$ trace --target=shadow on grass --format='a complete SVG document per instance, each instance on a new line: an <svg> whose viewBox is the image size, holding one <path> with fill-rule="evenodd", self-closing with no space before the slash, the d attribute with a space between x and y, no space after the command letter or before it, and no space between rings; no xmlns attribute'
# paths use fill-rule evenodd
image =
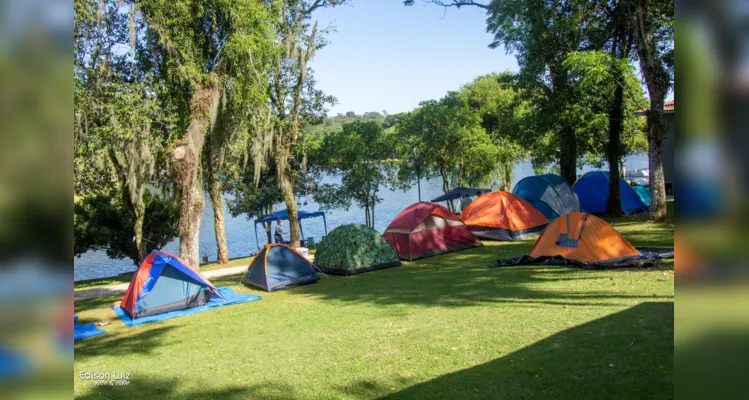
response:
<svg viewBox="0 0 749 400"><path fill-rule="evenodd" d="M108 334L86 339L76 343L75 348L75 356L76 360L82 360L88 357L95 357L105 353L109 355L115 355L148 354L162 346L166 343L174 344L180 341L171 331L180 326L173 325L150 328L136 327L129 327L127 331L113 332L109 332ZM140 332L134 333L130 330L140 330Z"/></svg>
<svg viewBox="0 0 749 400"><path fill-rule="evenodd" d="M347 302L371 302L381 304L407 304L449 306L470 306L487 302L529 304L609 306L613 304L621 305L622 300L669 298L673 296L634 295L618 292L612 277L616 276L617 271L596 272L556 266L525 266L498 268L489 266L492 260L525 254L531 249L532 241L519 242L492 243L482 247L443 255L405 264L401 266L348 277L336 277L324 278L317 284L295 288L290 291L295 294L309 295L326 300L335 300ZM589 284L575 285L575 281L596 281ZM560 282L558 290L553 290L554 282Z"/></svg>
<svg viewBox="0 0 749 400"><path fill-rule="evenodd" d="M84 395L76 396L77 399L85 400L106 399L111 400L141 398L146 399L175 398L195 400L222 399L293 399L300 398L294 391L291 386L280 383L271 383L256 385L237 385L216 390L192 389L185 389L186 383L177 377L172 379L164 378L149 378L137 376L131 376L129 384L125 386L96 386Z"/></svg>
<svg viewBox="0 0 749 400"><path fill-rule="evenodd" d="M669 302L649 302L625 310L558 333L499 359L418 384L381 398L389 400L404 399L528 399L536 398L591 399L673 398L673 326L674 304ZM358 391L363 399L371 394L370 385L364 385Z"/></svg>

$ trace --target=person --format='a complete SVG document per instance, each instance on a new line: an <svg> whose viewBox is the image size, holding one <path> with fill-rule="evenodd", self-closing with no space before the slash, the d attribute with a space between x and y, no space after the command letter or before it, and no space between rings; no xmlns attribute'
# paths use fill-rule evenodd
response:
<svg viewBox="0 0 749 400"><path fill-rule="evenodd" d="M275 241L276 243L287 244L286 240L285 242L282 235L286 234L288 232L283 231L282 226L283 228L284 221L280 220L277 224L275 231Z"/></svg>

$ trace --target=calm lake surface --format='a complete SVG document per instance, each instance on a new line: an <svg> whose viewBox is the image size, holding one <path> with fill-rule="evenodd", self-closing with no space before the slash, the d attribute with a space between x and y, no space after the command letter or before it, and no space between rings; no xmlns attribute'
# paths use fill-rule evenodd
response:
<svg viewBox="0 0 749 400"><path fill-rule="evenodd" d="M225 208L225 227L230 258L245 257L258 251L257 243L262 247L267 241L264 231L258 226L256 241L254 222L243 215L233 218ZM107 277L136 270L136 266L129 260L110 259L104 251L90 251L74 259L74 281ZM382 233L397 214L405 208L419 200L416 185L408 191L393 191L383 186L378 195L384 200L375 207L375 229ZM214 261L217 253L215 235L213 228L213 210L207 195L200 230L200 254L208 256L209 260ZM338 226L352 223L363 224L365 219L363 210L353 205L349 210L339 209L325 210L328 232ZM442 182L440 177L421 181L421 199L427 201L442 194ZM316 242L325 234L322 218L309 218L301 221L305 237L314 237ZM517 164L514 173L513 185L522 178L535 175L529 161ZM634 156L627 159L626 169L647 168L647 156ZM319 206L309 197L298 198L299 209L311 211L318 210ZM162 249L174 253L178 253L179 244L177 238ZM331 176L325 179L326 183L340 181L339 177ZM579 175L595 168L587 167L579 170ZM286 207L282 204L277 204L273 210L279 210ZM284 230L288 232L288 222Z"/></svg>

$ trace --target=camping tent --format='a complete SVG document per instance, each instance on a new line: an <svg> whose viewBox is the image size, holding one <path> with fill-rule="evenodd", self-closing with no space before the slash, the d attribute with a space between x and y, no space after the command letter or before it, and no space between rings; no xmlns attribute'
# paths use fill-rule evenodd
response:
<svg viewBox="0 0 749 400"><path fill-rule="evenodd" d="M174 255L160 251L153 251L144 260L136 271L119 306L133 319L178 310L200 306L208 302L212 296L222 296L215 287L198 272L192 269Z"/></svg>
<svg viewBox="0 0 749 400"><path fill-rule="evenodd" d="M346 276L379 269L400 266L401 262L394 250L387 241L380 236L378 232L371 228L361 225L348 224L340 226L331 231L327 238L319 245L315 254L315 263L320 270L326 273Z"/></svg>
<svg viewBox="0 0 749 400"><path fill-rule="evenodd" d="M473 233L480 238L499 240L516 240L540 233L549 221L544 215L525 200L509 192L498 191L484 194L472 202L462 213L460 218Z"/></svg>
<svg viewBox="0 0 749 400"><path fill-rule="evenodd" d="M313 264L299 253L283 244L267 244L252 259L245 275L241 282L246 285L262 289L270 292L316 282L320 278Z"/></svg>
<svg viewBox="0 0 749 400"><path fill-rule="evenodd" d="M255 225L255 234L257 247L260 248L258 240L257 229L257 224L264 223L277 222L283 220L288 220L288 213L287 209L284 209L259 218L254 221ZM317 211L309 212L311 211L298 210L297 213L298 220L322 216L324 225L325 233L327 236L327 227L325 215L324 211ZM301 223L299 224L302 242L304 239L304 232Z"/></svg>
<svg viewBox="0 0 749 400"><path fill-rule="evenodd" d="M458 187L446 193L431 200L431 202L437 202L446 201L468 196L479 196L492 190L488 189L470 188L464 187Z"/></svg>
<svg viewBox="0 0 749 400"><path fill-rule="evenodd" d="M432 256L473 247L481 246L481 242L463 223L457 216L444 207L430 202L419 202L408 207L399 213L387 228L383 236L392 246L400 258L411 261L415 259Z"/></svg>
<svg viewBox="0 0 749 400"><path fill-rule="evenodd" d="M581 211L579 199L567 183L561 176L553 174L544 174L546 175L530 176L519 181L514 188L513 193L527 201L542 213L547 219L552 220L562 214Z"/></svg>
<svg viewBox="0 0 749 400"><path fill-rule="evenodd" d="M609 195L609 171L591 171L579 178L572 188L579 198L582 208L588 212L602 214L606 212L606 207ZM622 211L626 214L630 215L639 213L647 210L648 206L644 203L628 183L619 177L620 186L621 204Z"/></svg>
<svg viewBox="0 0 749 400"><path fill-rule="evenodd" d="M529 264L555 264L579 266L587 268L641 267L653 265L663 258L673 258L673 249L635 248L604 220L588 213L575 212L563 215L551 222L537 240L529 255L503 260L494 261L496 265L503 266Z"/></svg>
<svg viewBox="0 0 749 400"><path fill-rule="evenodd" d="M646 186L634 185L636 186L632 186L632 188L638 195L644 204L649 207L651 203L651 195L649 190Z"/></svg>

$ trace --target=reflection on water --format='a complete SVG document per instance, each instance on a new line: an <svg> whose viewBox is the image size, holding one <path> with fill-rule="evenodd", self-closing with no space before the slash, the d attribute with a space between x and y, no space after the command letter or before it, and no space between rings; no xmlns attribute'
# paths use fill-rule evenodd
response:
<svg viewBox="0 0 749 400"><path fill-rule="evenodd" d="M128 260L109 259L104 251L90 251L74 259L74 277L76 281L117 275L121 273L133 271L136 267ZM254 223L243 215L234 218L225 210L225 224L229 254L230 258L245 257L257 251ZM415 185L410 191L392 191L387 188L382 188L379 194L383 201L375 207L375 229L382 234L390 222L401 210L418 201L417 189ZM213 210L207 195L200 230L200 254L208 256L209 260L215 260L217 255L215 236L213 228ZM355 223L363 224L365 219L363 209L353 206L349 210L337 209L326 211L327 226L330 231L340 225ZM442 194L442 183L440 178L421 180L421 199L427 201ZM317 242L324 233L323 221L320 217L302 220L302 228L306 237L314 237ZM529 162L517 164L514 173L514 183L527 176L534 175ZM647 158L642 156L627 158L627 169L647 167ZM300 198L298 201L302 210L318 210L319 206L309 198ZM165 251L178 253L178 240L176 239L163 247ZM262 247L268 240L260 226L257 241ZM337 177L328 177L325 182L336 182ZM286 208L281 204L277 204L273 210ZM580 170L580 174L594 168L588 167Z"/></svg>

